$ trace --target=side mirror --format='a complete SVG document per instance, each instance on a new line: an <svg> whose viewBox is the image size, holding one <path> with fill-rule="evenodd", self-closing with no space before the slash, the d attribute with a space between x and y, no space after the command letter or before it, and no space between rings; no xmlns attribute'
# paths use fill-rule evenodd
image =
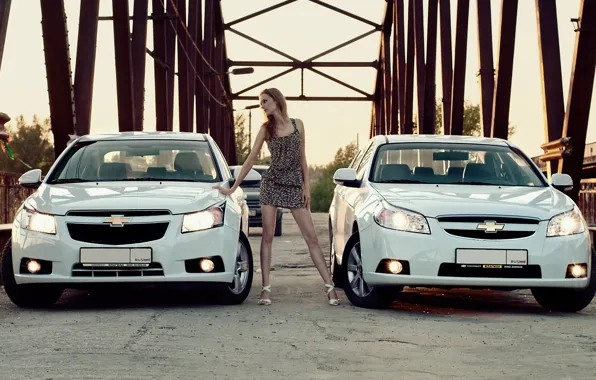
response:
<svg viewBox="0 0 596 380"><path fill-rule="evenodd" d="M558 190L563 191L568 191L573 189L573 181L571 177L567 174L561 174L557 173L552 175L552 179L551 182L552 186Z"/></svg>
<svg viewBox="0 0 596 380"><path fill-rule="evenodd" d="M251 169L244 179L241 184L241 188L243 186L251 186L258 185L260 182L262 177L261 176L256 170L252 169ZM234 186L233 185L241 170L241 166L232 170L232 179L230 179L230 186Z"/></svg>
<svg viewBox="0 0 596 380"><path fill-rule="evenodd" d="M361 181L357 179L357 174L355 170L351 168L339 168L334 174L333 179L336 184L343 186L350 187L359 188L361 184Z"/></svg>
<svg viewBox="0 0 596 380"><path fill-rule="evenodd" d="M42 181L41 176L43 172L39 169L34 169L25 173L20 177L18 181L19 185L28 188L37 188L41 185Z"/></svg>

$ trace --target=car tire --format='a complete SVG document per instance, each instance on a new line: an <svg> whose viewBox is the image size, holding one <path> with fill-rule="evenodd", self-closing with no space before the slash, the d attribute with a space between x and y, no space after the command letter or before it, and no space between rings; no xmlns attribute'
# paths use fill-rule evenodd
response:
<svg viewBox="0 0 596 380"><path fill-rule="evenodd" d="M368 286L362 276L362 269L361 265L351 265L361 261L361 255L359 234L356 231L349 239L343 254L342 261L342 277L345 279L343 288L346 295L350 302L355 306L364 308L377 309L385 308L391 305L393 300L391 288L380 287L374 288ZM355 266L357 268L352 271L349 269Z"/></svg>
<svg viewBox="0 0 596 380"><path fill-rule="evenodd" d="M589 305L592 301L596 293L596 252L592 248L591 268L590 279L587 287L583 289L551 288L536 288L532 289L532 293L536 301L544 308L551 311L566 312L576 312L580 311Z"/></svg>
<svg viewBox="0 0 596 380"><path fill-rule="evenodd" d="M344 284L344 278L342 277L343 271L341 267L337 262L337 257L335 256L334 245L335 247L334 241L334 237L332 227L331 220L329 220L329 242L330 246L329 255L329 269L331 274L332 280L336 288L343 288Z"/></svg>
<svg viewBox="0 0 596 380"><path fill-rule="evenodd" d="M282 235L282 216L280 215L276 220L276 224L274 234L274 236L278 237Z"/></svg>
<svg viewBox="0 0 596 380"><path fill-rule="evenodd" d="M228 305L234 305L243 303L249 295L252 284L254 268L252 251L247 237L240 231L240 235L237 248L235 265L234 270L234 280L229 284L221 286L218 297L218 303ZM237 287L236 278L243 285Z"/></svg>
<svg viewBox="0 0 596 380"><path fill-rule="evenodd" d="M10 238L5 245L2 257L1 269L1 273L4 284L4 289L9 299L16 305L20 307L29 308L47 307L52 305L60 299L64 289L51 284L17 284L14 277L12 253L12 241Z"/></svg>

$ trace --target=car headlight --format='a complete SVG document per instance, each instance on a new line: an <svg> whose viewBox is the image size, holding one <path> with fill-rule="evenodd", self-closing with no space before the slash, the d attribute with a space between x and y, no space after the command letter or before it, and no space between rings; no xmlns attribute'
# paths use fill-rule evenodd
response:
<svg viewBox="0 0 596 380"><path fill-rule="evenodd" d="M182 233L194 232L222 226L223 224L225 208L225 202L202 211L186 214L183 216Z"/></svg>
<svg viewBox="0 0 596 380"><path fill-rule="evenodd" d="M390 206L381 202L375 210L374 217L375 222L384 227L401 231L426 234L430 234L430 229L426 218L421 214L408 210Z"/></svg>
<svg viewBox="0 0 596 380"><path fill-rule="evenodd" d="M572 210L556 215L550 219L547 229L546 237L565 236L583 233L585 229L584 222L580 211L575 205Z"/></svg>
<svg viewBox="0 0 596 380"><path fill-rule="evenodd" d="M20 215L20 221L21 227L27 230L43 233L50 234L56 234L56 223L55 216L38 212L35 210L27 208L22 208Z"/></svg>

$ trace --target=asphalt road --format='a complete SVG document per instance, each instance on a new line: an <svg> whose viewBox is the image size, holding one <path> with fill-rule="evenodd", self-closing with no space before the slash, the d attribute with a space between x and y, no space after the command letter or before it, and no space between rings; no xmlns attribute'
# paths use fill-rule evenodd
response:
<svg viewBox="0 0 596 380"><path fill-rule="evenodd" d="M261 284L260 274L256 273L251 294L244 304L237 306L218 306L198 294L151 291L97 295L68 291L54 308L46 310L23 310L13 306L1 290L0 298L0 379L365 379L528 379L594 379L596 375L596 302L577 314L550 313L543 310L527 291L515 292L407 290L389 310L369 310L352 307L341 291L342 307L327 306L323 284L312 263L297 227L290 215L284 215L284 236L275 238L272 279L272 306L266 307L255 304ZM314 216L323 249L328 250L326 218L320 214ZM250 237L257 268L261 229L253 229Z"/></svg>

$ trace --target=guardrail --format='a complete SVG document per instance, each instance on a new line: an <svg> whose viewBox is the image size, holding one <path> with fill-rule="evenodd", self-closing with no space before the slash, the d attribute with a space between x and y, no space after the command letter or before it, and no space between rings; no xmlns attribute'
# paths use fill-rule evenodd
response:
<svg viewBox="0 0 596 380"><path fill-rule="evenodd" d="M581 186L578 205L588 225L592 226L596 226L596 179L582 179L581 182Z"/></svg>
<svg viewBox="0 0 596 380"><path fill-rule="evenodd" d="M25 188L18 184L18 180L21 174L17 173L0 172L0 224L12 224L14 218L17 210L26 198L36 190Z"/></svg>

